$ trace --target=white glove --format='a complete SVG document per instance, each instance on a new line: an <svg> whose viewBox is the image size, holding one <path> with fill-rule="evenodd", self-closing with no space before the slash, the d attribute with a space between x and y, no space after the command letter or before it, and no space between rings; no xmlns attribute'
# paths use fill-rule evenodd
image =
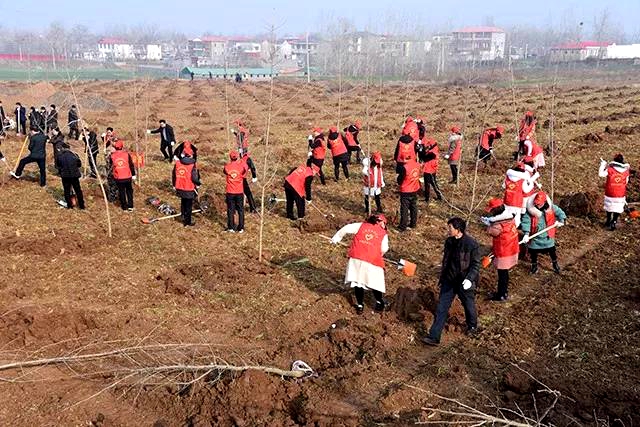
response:
<svg viewBox="0 0 640 427"><path fill-rule="evenodd" d="M472 282L470 280L466 279L462 282L462 286L464 290L467 290L471 288L472 286Z"/></svg>
<svg viewBox="0 0 640 427"><path fill-rule="evenodd" d="M147 129L146 132L147 134L151 134L151 130Z"/></svg>
<svg viewBox="0 0 640 427"><path fill-rule="evenodd" d="M523 244L527 244L530 240L529 234L525 234L522 239L521 242Z"/></svg>
<svg viewBox="0 0 640 427"><path fill-rule="evenodd" d="M173 147L175 145L175 141L171 141L171 144L169 144Z"/></svg>
<svg viewBox="0 0 640 427"><path fill-rule="evenodd" d="M335 236L330 240L331 244L337 245L340 241L340 239Z"/></svg>
<svg viewBox="0 0 640 427"><path fill-rule="evenodd" d="M444 159L448 159L447 160L451 157L447 154L445 154L444 157Z"/></svg>
<svg viewBox="0 0 640 427"><path fill-rule="evenodd" d="M369 159L368 157L364 157L362 160L362 163L365 168L367 168L369 165Z"/></svg>
<svg viewBox="0 0 640 427"><path fill-rule="evenodd" d="M312 200L307 200L306 204L307 202L307 205L310 205L312 202Z"/></svg>
<svg viewBox="0 0 640 427"><path fill-rule="evenodd" d="M251 179L252 183L254 183L258 181L258 178L256 177Z"/></svg>
<svg viewBox="0 0 640 427"><path fill-rule="evenodd" d="M313 137L311 134L307 136L309 137L307 138L309 142L312 142L313 141Z"/></svg>
<svg viewBox="0 0 640 427"><path fill-rule="evenodd" d="M554 225L559 228L560 227L564 226L565 225L564 222L558 221L556 221Z"/></svg>
<svg viewBox="0 0 640 427"><path fill-rule="evenodd" d="M480 219L483 224L487 226L491 225L491 221L490 221L489 217L481 217Z"/></svg>
<svg viewBox="0 0 640 427"><path fill-rule="evenodd" d="M132 177L132 181L133 179L135 181L137 178L136 174L135 176L134 174Z"/></svg>
<svg viewBox="0 0 640 427"><path fill-rule="evenodd" d="M101 136L102 138L106 137L106 133L102 133Z"/></svg>
<svg viewBox="0 0 640 427"><path fill-rule="evenodd" d="M312 151L308 151L308 158L312 156Z"/></svg>

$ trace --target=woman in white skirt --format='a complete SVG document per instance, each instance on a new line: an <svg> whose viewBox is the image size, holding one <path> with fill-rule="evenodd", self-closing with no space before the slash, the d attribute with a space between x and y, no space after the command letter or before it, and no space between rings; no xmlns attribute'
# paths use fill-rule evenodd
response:
<svg viewBox="0 0 640 427"><path fill-rule="evenodd" d="M612 231L616 229L616 224L620 214L623 212L626 204L626 187L629 181L630 169L630 165L624 162L623 154L617 154L612 161L608 163L602 159L599 170L599 176L606 179L604 201L604 209L606 212L607 218L605 223L605 227L609 227Z"/></svg>
<svg viewBox="0 0 640 427"><path fill-rule="evenodd" d="M356 313L361 314L364 310L364 290L371 290L376 300L375 310L379 312L384 310L386 304L382 296L385 292L384 263L383 255L388 251L389 247L387 232L387 220L383 214L371 215L366 222L349 224L344 226L331 239L332 244L339 244L346 234L355 234L348 252L349 260L347 266L345 278L345 284L349 284L354 290L356 299Z"/></svg>

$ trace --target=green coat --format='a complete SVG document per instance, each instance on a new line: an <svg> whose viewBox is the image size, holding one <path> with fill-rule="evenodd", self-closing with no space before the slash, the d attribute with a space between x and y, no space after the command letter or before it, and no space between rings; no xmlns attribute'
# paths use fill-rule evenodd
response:
<svg viewBox="0 0 640 427"><path fill-rule="evenodd" d="M527 207L527 212L521 218L521 229L527 234L533 234L547 227L546 220L544 214L534 206L531 205ZM555 246L555 239L550 237L547 231L529 241L527 247L534 250L545 249ZM555 205L551 205L556 217L556 221L565 222L566 218L566 215L562 209ZM532 231L531 228L532 216L539 216L537 227L537 229Z"/></svg>

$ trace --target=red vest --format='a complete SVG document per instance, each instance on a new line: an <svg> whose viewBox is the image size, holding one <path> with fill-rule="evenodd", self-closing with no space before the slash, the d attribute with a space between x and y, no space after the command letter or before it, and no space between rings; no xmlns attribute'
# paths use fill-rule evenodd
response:
<svg viewBox="0 0 640 427"><path fill-rule="evenodd" d="M432 148L427 151L427 154L431 153L435 154L435 158L431 160L426 161L423 166L423 173L436 174L438 169L439 155L440 154L438 145L434 145Z"/></svg>
<svg viewBox="0 0 640 427"><path fill-rule="evenodd" d="M353 135L350 131L346 131L345 133L345 137L347 141L347 144L351 147L356 147L357 145L357 144Z"/></svg>
<svg viewBox="0 0 640 427"><path fill-rule="evenodd" d="M613 166L609 166L607 170L608 175L606 180L605 189L605 195L608 197L615 198L626 197L626 189L627 179L629 176L629 170L627 169L621 173L617 171Z"/></svg>
<svg viewBox="0 0 640 427"><path fill-rule="evenodd" d="M460 160L461 155L462 143L462 139L455 141L455 147L452 153L449 158L450 161L456 161Z"/></svg>
<svg viewBox="0 0 640 427"><path fill-rule="evenodd" d="M497 236L493 237L493 252L496 257L509 257L519 253L519 236L514 220L510 220L508 221L504 221L498 224L501 228L501 233Z"/></svg>
<svg viewBox="0 0 640 427"><path fill-rule="evenodd" d="M543 150L537 143L532 140L530 140L530 141L532 145L531 151L531 155L527 156L524 157L523 161L526 162L532 162L536 156L537 156L544 151Z"/></svg>
<svg viewBox="0 0 640 427"><path fill-rule="evenodd" d="M347 152L347 149L345 145L341 135L339 133L338 136L335 140L328 139L329 143L331 144L330 147L332 157L336 157L343 154Z"/></svg>
<svg viewBox="0 0 640 427"><path fill-rule="evenodd" d="M411 159L402 166L406 173L403 181L400 186L399 191L402 193L411 193L416 192L420 190L421 185L419 180L421 176L420 168L420 164L413 159Z"/></svg>
<svg viewBox="0 0 640 427"><path fill-rule="evenodd" d="M313 176L313 172L312 168L305 165L301 165L288 175L285 179L293 188L297 192L300 197L305 197L306 193L305 188L305 182L308 177Z"/></svg>
<svg viewBox="0 0 640 427"><path fill-rule="evenodd" d="M113 170L113 175L114 179L119 180L124 180L132 178L129 161L129 153L125 150L118 150L111 153L111 158Z"/></svg>
<svg viewBox="0 0 640 427"><path fill-rule="evenodd" d="M177 161L174 166L175 170L175 188L178 190L187 191L191 191L195 190L195 185L192 180L192 171L195 165L196 164L185 164L180 161Z"/></svg>
<svg viewBox="0 0 640 427"><path fill-rule="evenodd" d="M506 206L517 207L522 207L523 203L524 194L523 193L523 185L524 181L521 179L517 181L513 181L506 177L505 180L505 192L503 201Z"/></svg>
<svg viewBox="0 0 640 427"><path fill-rule="evenodd" d="M324 140L321 138L316 138L315 141L319 141L320 145L312 150L312 155L313 159L320 160L324 160L326 152L326 148L324 144Z"/></svg>
<svg viewBox="0 0 640 427"><path fill-rule="evenodd" d="M225 165L224 170L226 178L226 194L244 194L243 181L247 171L247 167L242 161L231 161Z"/></svg>
<svg viewBox="0 0 640 427"><path fill-rule="evenodd" d="M398 154L395 160L400 163L404 163L411 159L415 159L415 140L409 143L398 142Z"/></svg>
<svg viewBox="0 0 640 427"><path fill-rule="evenodd" d="M363 223L354 237L348 252L349 257L367 262L376 266L384 268L384 261L381 246L383 240L387 233L381 226L368 223Z"/></svg>
<svg viewBox="0 0 640 427"><path fill-rule="evenodd" d="M382 178L382 170L381 166L377 166L377 169L374 170L374 167L369 167L369 172L368 176L363 176L363 186L371 188L377 183L377 188L381 188Z"/></svg>
<svg viewBox="0 0 640 427"><path fill-rule="evenodd" d="M405 123L402 130L402 134L405 135L410 135L413 139L415 143L419 137L419 129L417 123L416 123L412 120L410 121Z"/></svg>
<svg viewBox="0 0 640 427"><path fill-rule="evenodd" d="M519 138L521 142L527 139L531 140L533 143L536 140L535 135L536 122L534 119L530 125L526 125L525 121L521 120L519 132Z"/></svg>
<svg viewBox="0 0 640 427"><path fill-rule="evenodd" d="M490 135L494 137L495 138L496 133L496 129L488 129L483 132L483 133L481 137L481 142L480 144L482 148L488 151L488 150L492 149L489 144L489 137Z"/></svg>
<svg viewBox="0 0 640 427"><path fill-rule="evenodd" d="M556 222L556 218L555 213L551 205L545 212L545 216L546 226L548 227ZM531 224L530 235L537 233L538 221L538 217L535 216L531 216ZM549 229L547 232L550 238L555 238L556 232L556 228Z"/></svg>

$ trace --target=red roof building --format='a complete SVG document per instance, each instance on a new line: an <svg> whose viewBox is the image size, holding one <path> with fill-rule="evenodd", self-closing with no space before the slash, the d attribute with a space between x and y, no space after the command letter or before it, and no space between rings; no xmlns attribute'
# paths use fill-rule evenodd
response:
<svg viewBox="0 0 640 427"><path fill-rule="evenodd" d="M561 62L582 61L591 58L602 58L606 51L607 46L612 44L608 42L586 41L582 41L580 42L568 42L557 45L550 49L550 60L553 62Z"/></svg>

